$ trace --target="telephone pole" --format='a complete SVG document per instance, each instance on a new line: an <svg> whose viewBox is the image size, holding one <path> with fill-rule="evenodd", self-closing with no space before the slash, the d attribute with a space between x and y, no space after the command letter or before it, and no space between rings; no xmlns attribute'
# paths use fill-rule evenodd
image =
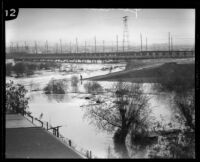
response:
<svg viewBox="0 0 200 162"><path fill-rule="evenodd" d="M171 35L171 51L173 51L173 39Z"/></svg>
<svg viewBox="0 0 200 162"><path fill-rule="evenodd" d="M146 52L148 50L147 45L147 36L146 39Z"/></svg>
<svg viewBox="0 0 200 162"><path fill-rule="evenodd" d="M69 45L70 49L70 53L72 53L71 44L71 40Z"/></svg>
<svg viewBox="0 0 200 162"><path fill-rule="evenodd" d="M85 42L85 54L86 52L86 46L87 44L85 40Z"/></svg>
<svg viewBox="0 0 200 162"><path fill-rule="evenodd" d="M35 51L37 55L37 42L35 40Z"/></svg>
<svg viewBox="0 0 200 162"><path fill-rule="evenodd" d="M96 52L96 36L94 37L95 49L95 54Z"/></svg>
<svg viewBox="0 0 200 162"><path fill-rule="evenodd" d="M76 53L78 53L78 39L76 37Z"/></svg>
<svg viewBox="0 0 200 162"><path fill-rule="evenodd" d="M118 53L118 34L116 37L116 41L117 51Z"/></svg>
<svg viewBox="0 0 200 162"><path fill-rule="evenodd" d="M24 43L24 49L26 52L27 47L26 49L26 40Z"/></svg>
<svg viewBox="0 0 200 162"><path fill-rule="evenodd" d="M17 52L19 52L19 48L18 41L16 45L17 47Z"/></svg>
<svg viewBox="0 0 200 162"><path fill-rule="evenodd" d="M58 51L58 44L56 42L55 49L56 49L55 52L57 55Z"/></svg>
<svg viewBox="0 0 200 162"><path fill-rule="evenodd" d="M103 54L105 51L104 45L105 43L103 39L103 41Z"/></svg>
<svg viewBox="0 0 200 162"><path fill-rule="evenodd" d="M141 46L141 52L142 50L142 34L140 33Z"/></svg>
<svg viewBox="0 0 200 162"><path fill-rule="evenodd" d="M10 45L10 53L14 52L13 51L13 42L11 42Z"/></svg>
<svg viewBox="0 0 200 162"><path fill-rule="evenodd" d="M113 41L112 43L112 49L111 47L113 53Z"/></svg>
<svg viewBox="0 0 200 162"><path fill-rule="evenodd" d="M168 46L170 52L170 31L168 34L168 39L169 43L168 41L169 48Z"/></svg>
<svg viewBox="0 0 200 162"><path fill-rule="evenodd" d="M62 40L60 38L60 49L62 55Z"/></svg>
<svg viewBox="0 0 200 162"><path fill-rule="evenodd" d="M48 41L46 39L46 53L48 53Z"/></svg>

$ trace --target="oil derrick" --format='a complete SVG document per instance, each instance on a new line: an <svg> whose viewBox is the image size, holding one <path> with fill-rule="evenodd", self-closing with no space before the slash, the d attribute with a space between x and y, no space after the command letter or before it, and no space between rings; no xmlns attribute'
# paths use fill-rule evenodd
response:
<svg viewBox="0 0 200 162"><path fill-rule="evenodd" d="M128 51L129 47L129 38L128 27L127 20L128 16L124 16L123 19L124 28L123 35L123 52L126 51Z"/></svg>

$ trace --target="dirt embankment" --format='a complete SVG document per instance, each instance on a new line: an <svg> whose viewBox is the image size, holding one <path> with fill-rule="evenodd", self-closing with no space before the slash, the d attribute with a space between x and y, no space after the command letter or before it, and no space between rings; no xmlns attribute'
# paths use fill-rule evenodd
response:
<svg viewBox="0 0 200 162"><path fill-rule="evenodd" d="M114 73L109 74L95 77L89 78L87 78L87 80L100 81L124 81L144 83L152 83L159 82L159 78L160 79L167 76L170 77L176 76L178 75L184 78L190 79L194 79L194 72L195 68L194 63L190 62L178 64L174 62L170 62L172 63L165 63L149 64L147 65L146 63L144 67L132 69Z"/></svg>

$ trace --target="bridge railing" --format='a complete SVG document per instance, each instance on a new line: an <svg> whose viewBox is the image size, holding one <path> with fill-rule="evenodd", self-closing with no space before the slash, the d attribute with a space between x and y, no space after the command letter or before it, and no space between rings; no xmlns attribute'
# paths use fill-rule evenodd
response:
<svg viewBox="0 0 200 162"><path fill-rule="evenodd" d="M194 51L143 51L141 52L122 52L98 53L85 53L71 54L65 53L67 54L30 54L20 53L22 54L16 53L10 54L6 54L6 58L23 59L62 59L60 58L67 59L109 59L124 59L129 58L127 59L148 58L170 58L181 57L179 58L186 57L194 57Z"/></svg>

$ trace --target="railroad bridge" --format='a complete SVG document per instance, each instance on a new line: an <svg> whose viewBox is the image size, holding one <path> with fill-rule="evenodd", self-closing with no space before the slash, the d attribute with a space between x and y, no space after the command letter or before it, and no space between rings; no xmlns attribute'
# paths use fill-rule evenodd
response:
<svg viewBox="0 0 200 162"><path fill-rule="evenodd" d="M6 54L6 59L13 59L17 61L49 61L70 62L86 62L90 61L92 62L96 62L99 60L103 62L108 61L127 61L137 59L150 59L171 58L190 58L195 57L195 52L193 51L144 51L140 52L114 52L94 53L46 53L40 54L20 53L14 53Z"/></svg>

